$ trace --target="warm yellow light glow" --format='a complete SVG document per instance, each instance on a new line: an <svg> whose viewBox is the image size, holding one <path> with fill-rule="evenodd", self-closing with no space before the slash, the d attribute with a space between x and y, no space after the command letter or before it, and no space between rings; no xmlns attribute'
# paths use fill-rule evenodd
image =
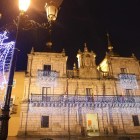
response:
<svg viewBox="0 0 140 140"><path fill-rule="evenodd" d="M80 68L80 56L81 55L77 54L78 62L78 68Z"/></svg>
<svg viewBox="0 0 140 140"><path fill-rule="evenodd" d="M27 11L28 8L30 4L30 0L19 0L19 9L22 11Z"/></svg>
<svg viewBox="0 0 140 140"><path fill-rule="evenodd" d="M107 72L108 70L108 68L107 59L104 59L99 65L97 68L99 70L100 67L102 71Z"/></svg>

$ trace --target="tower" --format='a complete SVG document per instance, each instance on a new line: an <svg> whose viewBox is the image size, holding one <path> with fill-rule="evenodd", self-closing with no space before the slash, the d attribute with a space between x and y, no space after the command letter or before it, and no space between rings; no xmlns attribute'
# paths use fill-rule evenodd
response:
<svg viewBox="0 0 140 140"><path fill-rule="evenodd" d="M95 60L96 55L93 51L89 52L87 46L85 42L84 52L81 52L81 50L79 50L77 55L78 61L79 77L82 78L97 78L97 70Z"/></svg>

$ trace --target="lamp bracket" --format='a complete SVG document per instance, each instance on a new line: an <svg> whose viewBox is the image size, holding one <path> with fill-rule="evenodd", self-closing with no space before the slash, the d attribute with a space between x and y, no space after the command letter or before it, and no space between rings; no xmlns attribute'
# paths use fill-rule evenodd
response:
<svg viewBox="0 0 140 140"><path fill-rule="evenodd" d="M22 29L20 30L25 30L26 31L32 29L38 30L36 29L41 28L47 29L51 27L51 26L50 22L43 23L39 23L33 20L29 20L29 16L27 15L22 15L20 20L22 20L20 28ZM0 28L0 31L5 31L5 30L9 32L9 33L17 30L18 25L18 21L19 17L18 17L12 21L14 22L12 23L7 24Z"/></svg>

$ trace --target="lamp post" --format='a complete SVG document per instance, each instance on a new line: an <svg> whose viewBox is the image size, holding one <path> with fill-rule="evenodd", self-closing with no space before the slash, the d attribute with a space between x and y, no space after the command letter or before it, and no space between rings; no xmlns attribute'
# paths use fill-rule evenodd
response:
<svg viewBox="0 0 140 140"><path fill-rule="evenodd" d="M59 7L63 1L64 0L34 0L33 4L36 9L43 11L45 10L46 11L48 21L49 25L48 31L49 30L48 42L46 44L48 48L51 48L52 43L51 40L51 35L52 25L55 20L56 20L59 8ZM44 2L45 4L45 9L44 8Z"/></svg>
<svg viewBox="0 0 140 140"><path fill-rule="evenodd" d="M5 98L4 105L2 108L2 115L0 117L1 123L1 127L0 138L1 140L5 140L7 139L8 131L8 122L10 118L9 114L10 108L10 100L11 96L12 88L14 73L16 65L17 54L19 49L18 50L18 45L19 35L21 30L21 26L22 18L24 14L24 12L28 9L30 2L30 0L19 0L19 4L20 12L19 16L18 21L17 31L15 44L13 49L13 53L11 61L9 75L8 80L8 84L7 86Z"/></svg>
<svg viewBox="0 0 140 140"><path fill-rule="evenodd" d="M8 124L10 117L9 113L10 109L10 100L11 96L12 88L14 73L16 66L17 55L19 48L18 50L19 45L19 41L20 33L24 25L23 25L25 18L24 13L28 8L30 4L30 0L19 0L19 5L20 13L18 18L17 29L15 44L13 50L13 54L11 60L9 75L8 79L8 83L5 96L4 105L1 110L2 110L2 115L0 117L0 140L6 140L8 135ZM52 21L55 21L57 16L59 4L61 4L63 0L41 0L43 1L40 0L39 3L42 4L42 2L45 2L45 7L47 14L47 18L49 22L49 23L51 27ZM37 23L32 21L31 25L32 24L35 23L35 24L40 26L41 25ZM38 1L35 0L33 1L35 2L36 1L36 5Z"/></svg>

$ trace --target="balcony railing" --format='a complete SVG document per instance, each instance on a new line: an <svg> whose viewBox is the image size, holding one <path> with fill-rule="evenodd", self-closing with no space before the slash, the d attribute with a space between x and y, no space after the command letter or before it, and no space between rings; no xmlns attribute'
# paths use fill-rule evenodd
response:
<svg viewBox="0 0 140 140"><path fill-rule="evenodd" d="M59 73L55 71L50 70L52 71L42 70L38 70L38 76L42 76L53 77L58 77L59 75Z"/></svg>
<svg viewBox="0 0 140 140"><path fill-rule="evenodd" d="M105 103L140 103L140 96L124 96L122 99L122 96L94 96L94 98L92 98L92 96L76 95L49 95L45 96L40 94L31 94L31 100L29 101L34 102L55 102L62 103L66 102L75 103L81 102L80 103L84 102L83 103L87 102L88 103L92 102Z"/></svg>
<svg viewBox="0 0 140 140"><path fill-rule="evenodd" d="M72 78L74 77L74 71L72 70L67 70L67 77Z"/></svg>
<svg viewBox="0 0 140 140"><path fill-rule="evenodd" d="M105 78L109 76L109 73L107 72L102 72L102 76Z"/></svg>
<svg viewBox="0 0 140 140"><path fill-rule="evenodd" d="M44 86L48 85L50 87L56 87L57 83L56 82L57 77L59 77L59 72L53 71L38 70L37 79L37 86Z"/></svg>

